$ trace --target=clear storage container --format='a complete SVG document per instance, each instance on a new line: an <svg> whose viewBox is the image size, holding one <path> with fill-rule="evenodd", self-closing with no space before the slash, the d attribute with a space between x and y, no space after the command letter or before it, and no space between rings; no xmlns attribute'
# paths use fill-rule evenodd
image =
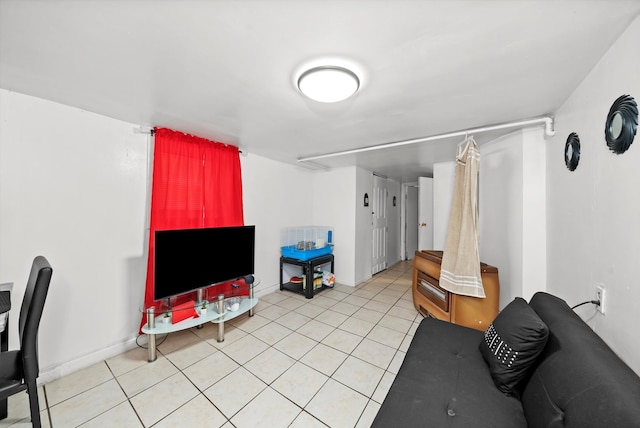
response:
<svg viewBox="0 0 640 428"><path fill-rule="evenodd" d="M281 233L281 244L282 256L302 260L309 260L309 259L332 253L333 247L333 231L330 227L322 226L308 226L304 227L291 227L283 229Z"/></svg>

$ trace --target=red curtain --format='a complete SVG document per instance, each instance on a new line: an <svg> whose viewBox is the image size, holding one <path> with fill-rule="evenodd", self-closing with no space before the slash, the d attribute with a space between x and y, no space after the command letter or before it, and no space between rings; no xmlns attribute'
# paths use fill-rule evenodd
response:
<svg viewBox="0 0 640 428"><path fill-rule="evenodd" d="M154 238L156 230L181 229L243 225L242 184L240 161L238 148L164 128L158 128L155 133L149 244L147 275L145 293L145 307L159 306L153 299L154 273ZM217 286L216 293L228 293L231 289L229 284ZM142 316L141 328L146 322L146 311ZM182 300L188 300L190 296L184 296Z"/></svg>

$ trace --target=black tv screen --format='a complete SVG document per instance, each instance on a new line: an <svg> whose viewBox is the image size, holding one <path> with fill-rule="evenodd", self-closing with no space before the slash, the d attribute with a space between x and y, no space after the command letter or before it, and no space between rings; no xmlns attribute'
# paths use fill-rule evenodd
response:
<svg viewBox="0 0 640 428"><path fill-rule="evenodd" d="M159 300L182 294L208 286L240 278L254 273L255 226L227 227L155 231L154 290L154 300Z"/></svg>

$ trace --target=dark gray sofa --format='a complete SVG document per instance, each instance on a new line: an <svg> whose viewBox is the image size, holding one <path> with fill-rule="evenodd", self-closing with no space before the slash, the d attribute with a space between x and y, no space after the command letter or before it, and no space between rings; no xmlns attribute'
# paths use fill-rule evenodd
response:
<svg viewBox="0 0 640 428"><path fill-rule="evenodd" d="M530 300L529 305L547 325L549 334L546 344L524 381L520 397L507 396L496 388L478 345L484 340L483 332L426 317L418 327L402 365L373 423L372 427L484 427L488 428L547 427L587 428L592 427L640 427L640 378L621 360L563 300L541 291Z"/></svg>

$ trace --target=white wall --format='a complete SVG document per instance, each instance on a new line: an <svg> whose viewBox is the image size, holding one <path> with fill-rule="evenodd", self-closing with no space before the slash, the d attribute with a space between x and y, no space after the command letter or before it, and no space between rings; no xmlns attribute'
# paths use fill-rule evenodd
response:
<svg viewBox="0 0 640 428"><path fill-rule="evenodd" d="M479 199L480 245L481 260L499 268L500 290L500 309L505 306L516 297L522 297L528 300L537 291L546 290L545 189L545 142L542 128L535 127L516 131L481 146Z"/></svg>
<svg viewBox="0 0 640 428"><path fill-rule="evenodd" d="M255 266L256 276L261 282L256 288L257 296L279 289L279 264L281 240L281 233L285 228L315 225L313 218L315 193L310 191L313 173L302 168L274 161L250 153L240 157L242 170L244 218L246 224L254 224L256 228Z"/></svg>
<svg viewBox="0 0 640 428"><path fill-rule="evenodd" d="M46 255L53 267L53 276L41 323L39 338L41 381L60 376L87 364L118 353L131 345L139 327L146 271L148 162L149 136L135 133L133 125L58 104L0 89L0 278L0 282L13 282L10 340L11 348L18 347L17 320L31 261L38 254Z"/></svg>
<svg viewBox="0 0 640 428"><path fill-rule="evenodd" d="M373 216L372 212L373 204L373 173L370 171L357 167L355 169L355 191L351 197L354 210L354 215L349 219L347 218L343 221L355 221L354 228L355 233L354 240L353 277L344 284L354 286L372 277L372 261L373 249L372 226ZM370 203L368 207L364 207L364 193L368 194Z"/></svg>
<svg viewBox="0 0 640 428"><path fill-rule="evenodd" d="M522 297L528 300L538 291L546 291L547 266L546 261L546 232L547 228L546 217L546 143L544 131L541 127L535 127L522 130L522 190L523 194L522 209L522 239L523 243L522 250ZM504 306L509 302L503 302Z"/></svg>
<svg viewBox="0 0 640 428"><path fill-rule="evenodd" d="M626 153L618 156L609 151L604 140L605 121L611 104L621 95L630 94L640 103L640 80L637 75L640 68L640 17L636 19L613 45L555 115L557 135L547 143L547 240L548 290L566 300L570 305L595 298L595 283L605 284L607 292L607 311L604 316L596 312L593 306L580 307L578 311L594 329L636 372L640 374L640 340L638 340L637 327L640 323L640 285L637 268L640 257L640 199L637 192L640 187L640 138L637 134L634 142ZM580 162L576 170L571 173L564 165L563 153L565 141L571 132L579 133L582 148Z"/></svg>
<svg viewBox="0 0 640 428"><path fill-rule="evenodd" d="M392 266L401 260L402 256L401 244L402 240L401 231L401 202L403 198L402 193L401 184L395 180L387 179L387 185L389 194L387 211L388 215L388 236L387 241L388 245L387 252L387 258L388 266ZM396 206L393 206L393 198L396 197Z"/></svg>
<svg viewBox="0 0 640 428"><path fill-rule="evenodd" d="M521 132L517 131L481 147L479 191L480 253L482 261L498 268L500 284L500 309L516 297L522 296L523 230L523 190L522 163L523 153Z"/></svg>
<svg viewBox="0 0 640 428"><path fill-rule="evenodd" d="M433 166L433 224L434 244L433 246L435 250L444 250L445 243L451 205L455 176L455 161L435 163Z"/></svg>
<svg viewBox="0 0 640 428"><path fill-rule="evenodd" d="M353 285L355 274L356 231L356 224L355 220L356 212L356 167L345 167L323 172L317 172L313 174L313 181L308 190L313 197L312 209L309 213L311 224L333 227L333 232L335 270L336 282L347 285Z"/></svg>

